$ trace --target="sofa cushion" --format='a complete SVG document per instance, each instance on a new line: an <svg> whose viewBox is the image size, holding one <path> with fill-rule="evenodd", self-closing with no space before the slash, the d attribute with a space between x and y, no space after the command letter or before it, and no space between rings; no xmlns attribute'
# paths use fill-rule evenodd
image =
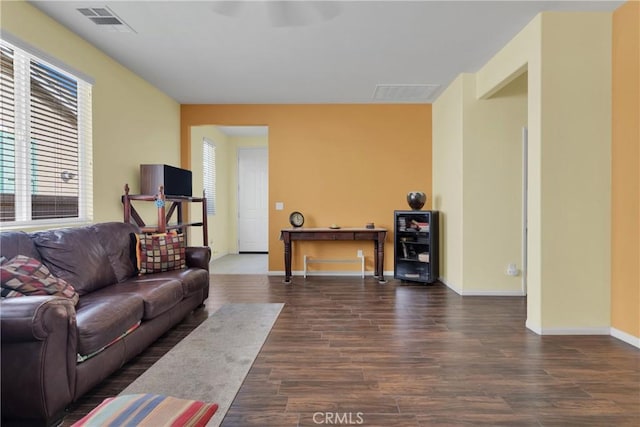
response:
<svg viewBox="0 0 640 427"><path fill-rule="evenodd" d="M109 288L99 291L100 294L108 293L132 293L142 298L144 302L143 320L152 319L176 306L183 298L183 288L181 282L177 280L162 278L156 278L154 275L136 277Z"/></svg>
<svg viewBox="0 0 640 427"><path fill-rule="evenodd" d="M52 275L45 265L36 259L22 255L18 255L10 260L5 262L0 265L0 282L2 290L1 293L2 297L14 297L36 295L48 295L59 296L71 299L75 305L79 297L74 288L67 282Z"/></svg>
<svg viewBox="0 0 640 427"><path fill-rule="evenodd" d="M182 270L177 270L152 274L154 275L142 275L130 280L140 281L149 280L178 280L182 285L183 294L185 298L196 292L203 290L209 284L208 277L209 273L205 270L197 268L189 268Z"/></svg>
<svg viewBox="0 0 640 427"><path fill-rule="evenodd" d="M97 291L81 297L76 308L76 317L78 333L78 355L89 355L103 348L121 336L143 318L144 302L141 296L129 293L108 293Z"/></svg>
<svg viewBox="0 0 640 427"><path fill-rule="evenodd" d="M0 233L0 255L4 256L7 260L13 258L18 255L24 255L36 259L41 260L40 255L30 235L22 231L4 231Z"/></svg>
<svg viewBox="0 0 640 427"><path fill-rule="evenodd" d="M90 227L96 234L105 251L118 282L122 282L137 273L136 266L132 263L131 254L131 249L130 234L139 232L138 226L121 222L109 222L105 223L96 224Z"/></svg>
<svg viewBox="0 0 640 427"><path fill-rule="evenodd" d="M106 252L100 242L96 233L89 227L79 227L81 228L58 229L33 233L33 240L39 252L44 263L55 276L63 279L72 284L80 296L106 286L118 282Z"/></svg>

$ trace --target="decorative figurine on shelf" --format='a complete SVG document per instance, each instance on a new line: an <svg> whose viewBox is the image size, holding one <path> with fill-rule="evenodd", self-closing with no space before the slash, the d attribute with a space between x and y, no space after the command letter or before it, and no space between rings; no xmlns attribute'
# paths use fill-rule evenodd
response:
<svg viewBox="0 0 640 427"><path fill-rule="evenodd" d="M419 210L423 207L427 200L427 196L424 192L416 191L412 191L407 194L407 201L412 210Z"/></svg>

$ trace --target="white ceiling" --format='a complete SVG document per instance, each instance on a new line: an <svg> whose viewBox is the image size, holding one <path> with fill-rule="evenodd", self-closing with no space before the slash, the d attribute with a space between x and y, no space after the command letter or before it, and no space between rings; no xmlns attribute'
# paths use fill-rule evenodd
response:
<svg viewBox="0 0 640 427"><path fill-rule="evenodd" d="M343 103L432 102L460 72L476 72L483 65L539 12L545 10L613 10L624 2L611 0L603 1L375 1L294 2L256 1L249 2L183 1L88 1L30 1L37 7L179 102L185 104L276 103ZM102 8L106 6L135 32L106 31L81 14L77 8ZM400 85L389 88L376 92L377 85ZM380 93L387 94L390 98L379 98Z"/></svg>

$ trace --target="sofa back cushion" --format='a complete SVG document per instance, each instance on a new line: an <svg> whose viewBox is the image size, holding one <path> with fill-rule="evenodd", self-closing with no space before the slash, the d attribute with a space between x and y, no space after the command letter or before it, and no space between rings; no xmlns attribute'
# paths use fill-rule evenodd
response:
<svg viewBox="0 0 640 427"><path fill-rule="evenodd" d="M100 242L96 233L91 227L77 227L79 228L58 229L32 233L33 241L39 252L42 260L54 276L64 279L72 285L80 296L117 282L116 276L112 267L107 253Z"/></svg>
<svg viewBox="0 0 640 427"><path fill-rule="evenodd" d="M7 261L18 255L22 255L39 260L41 259L38 251L30 235L22 231L5 231L0 233L0 257L4 257Z"/></svg>
<svg viewBox="0 0 640 427"><path fill-rule="evenodd" d="M108 222L93 225L91 228L96 234L99 241L102 245L108 257L112 268L118 282L122 282L136 274L137 268L132 261L131 234L135 234L139 232L139 228L134 225L121 222Z"/></svg>

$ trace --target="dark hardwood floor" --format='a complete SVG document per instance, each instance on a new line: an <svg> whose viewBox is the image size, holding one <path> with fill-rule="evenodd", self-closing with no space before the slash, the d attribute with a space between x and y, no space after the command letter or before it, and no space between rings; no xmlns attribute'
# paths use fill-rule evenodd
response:
<svg viewBox="0 0 640 427"><path fill-rule="evenodd" d="M206 318L208 314L225 303L244 302L284 302L285 306L225 418L222 426L310 426L329 425L402 426L467 425L545 426L640 426L640 350L609 336L539 336L525 329L526 299L521 297L461 297L443 285L417 285L390 280L383 286L373 279L316 277L307 279L294 277L294 285L283 285L281 277L250 275L214 275L206 308L193 314L73 406L64 421L65 426L80 418L107 397L117 394Z"/></svg>

